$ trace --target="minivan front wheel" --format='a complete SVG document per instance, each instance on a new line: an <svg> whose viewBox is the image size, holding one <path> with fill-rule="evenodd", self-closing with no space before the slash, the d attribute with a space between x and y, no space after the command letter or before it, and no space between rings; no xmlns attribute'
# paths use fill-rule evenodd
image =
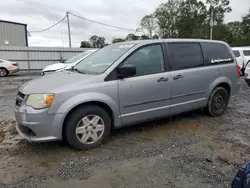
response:
<svg viewBox="0 0 250 188"><path fill-rule="evenodd" d="M229 94L225 88L221 87L216 87L218 88L215 88L210 97L209 100L207 108L208 113L214 117L223 115L225 111L227 108L229 100Z"/></svg>
<svg viewBox="0 0 250 188"><path fill-rule="evenodd" d="M111 127L111 120L108 113L103 109L97 106L91 106L93 105L90 106L80 107L70 114L66 121L65 126L66 126L65 131L65 135L68 142L73 148L80 150L86 150L95 148L101 146L103 143L108 137L110 133Z"/></svg>

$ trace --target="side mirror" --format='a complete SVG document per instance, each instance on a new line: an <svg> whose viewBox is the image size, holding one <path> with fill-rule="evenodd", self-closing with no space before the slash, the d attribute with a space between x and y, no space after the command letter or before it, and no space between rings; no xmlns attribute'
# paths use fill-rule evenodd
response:
<svg viewBox="0 0 250 188"><path fill-rule="evenodd" d="M118 68L118 74L120 75L117 75L121 78L124 78L134 76L136 73L136 67L134 65L130 64L125 64L121 66Z"/></svg>

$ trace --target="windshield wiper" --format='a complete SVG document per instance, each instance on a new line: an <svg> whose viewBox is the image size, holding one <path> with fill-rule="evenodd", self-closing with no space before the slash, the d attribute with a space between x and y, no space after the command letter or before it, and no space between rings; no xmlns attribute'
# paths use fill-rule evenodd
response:
<svg viewBox="0 0 250 188"><path fill-rule="evenodd" d="M81 71L78 69L74 67L73 67L68 70L72 71L77 72L81 74L86 74L86 73Z"/></svg>

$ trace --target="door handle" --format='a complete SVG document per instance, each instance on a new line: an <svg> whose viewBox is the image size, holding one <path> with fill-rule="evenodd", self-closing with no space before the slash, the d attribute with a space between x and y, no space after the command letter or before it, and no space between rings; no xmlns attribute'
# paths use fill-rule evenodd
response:
<svg viewBox="0 0 250 188"><path fill-rule="evenodd" d="M178 76L174 76L173 79L175 80L182 79L184 77L181 75L176 75Z"/></svg>
<svg viewBox="0 0 250 188"><path fill-rule="evenodd" d="M166 82L170 79L168 78L162 77L158 79L157 82Z"/></svg>

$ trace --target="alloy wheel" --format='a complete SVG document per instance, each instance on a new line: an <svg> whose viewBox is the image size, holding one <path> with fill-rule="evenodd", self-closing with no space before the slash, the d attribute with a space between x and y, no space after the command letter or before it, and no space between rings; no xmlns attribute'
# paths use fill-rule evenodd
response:
<svg viewBox="0 0 250 188"><path fill-rule="evenodd" d="M78 123L75 130L76 136L79 141L84 144L92 144L97 142L102 136L104 132L105 126L104 122L101 117L100 117L96 115L88 115L84 117L83 117Z"/></svg>

